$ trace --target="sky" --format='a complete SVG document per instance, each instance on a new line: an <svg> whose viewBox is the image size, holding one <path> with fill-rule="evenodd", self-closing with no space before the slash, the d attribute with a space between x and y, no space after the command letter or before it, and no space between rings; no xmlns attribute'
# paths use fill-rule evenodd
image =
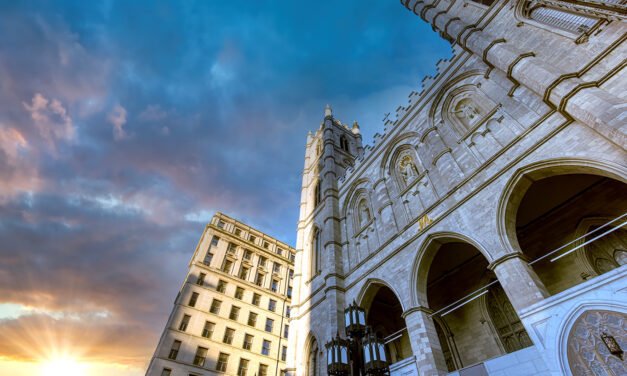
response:
<svg viewBox="0 0 627 376"><path fill-rule="evenodd" d="M384 114L406 104L411 90L419 90L424 75L434 75L437 60L450 57L451 47L418 17L404 9L397 0L345 1L17 1L0 1L0 375L50 375L50 362L77 361L85 375L143 376L202 231L214 212L220 211L294 246L306 134L320 125L326 103L332 106L335 117L348 124L358 120L366 145L375 133L382 131Z"/></svg>

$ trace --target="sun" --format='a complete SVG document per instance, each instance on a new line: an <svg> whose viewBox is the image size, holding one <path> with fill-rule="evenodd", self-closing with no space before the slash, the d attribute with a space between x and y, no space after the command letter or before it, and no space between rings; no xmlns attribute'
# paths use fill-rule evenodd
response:
<svg viewBox="0 0 627 376"><path fill-rule="evenodd" d="M80 363L73 359L57 359L44 363L42 369L42 376L86 376L85 369L85 365Z"/></svg>

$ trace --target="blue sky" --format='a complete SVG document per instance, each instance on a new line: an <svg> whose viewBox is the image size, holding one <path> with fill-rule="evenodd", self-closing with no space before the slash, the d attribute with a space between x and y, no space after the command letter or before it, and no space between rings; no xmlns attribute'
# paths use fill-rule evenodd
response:
<svg viewBox="0 0 627 376"><path fill-rule="evenodd" d="M450 45L396 0L371 1L204 1L0 2L0 266L0 334L0 358L33 360L43 351L27 341L42 326L57 328L48 332L53 343L87 328L93 331L96 344L82 356L144 367L155 345L200 234L213 212L221 211L293 245L294 241L306 134L320 125L326 103L333 107L335 116L348 124L358 120L366 145L381 128L384 114L406 104L409 92L418 89L423 76L434 73L436 61L450 56ZM26 345L16 347L11 335L25 337Z"/></svg>

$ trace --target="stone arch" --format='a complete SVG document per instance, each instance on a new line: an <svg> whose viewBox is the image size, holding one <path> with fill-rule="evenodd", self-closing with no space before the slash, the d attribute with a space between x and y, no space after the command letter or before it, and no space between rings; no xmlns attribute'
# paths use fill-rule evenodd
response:
<svg viewBox="0 0 627 376"><path fill-rule="evenodd" d="M460 74L451 79L441 87L441 88L434 98L431 106L429 110L429 125L428 129L432 128L438 124L436 121L437 115L441 112L437 110L441 108L443 100L447 97L447 93L453 88L463 81L471 77L477 76L481 77L485 74L485 70L479 69L474 69Z"/></svg>
<svg viewBox="0 0 627 376"><path fill-rule="evenodd" d="M465 137L473 132L480 120L496 107L496 104L474 84L464 84L456 87L448 92L442 103L440 110L439 116L442 121L451 127L457 134L458 139Z"/></svg>
<svg viewBox="0 0 627 376"><path fill-rule="evenodd" d="M615 312L627 317L627 305L617 300L612 301L604 300L597 301L589 302L579 305L574 306L570 311L563 316L565 318L557 325L560 327L556 341L557 343L557 352L556 356L559 362L562 374L572 376L571 366L569 363L568 349L569 345L569 340L576 324L582 316L588 312L599 311L606 311Z"/></svg>
<svg viewBox="0 0 627 376"><path fill-rule="evenodd" d="M402 299L400 299L401 296L395 288L388 282L383 279L375 278L369 278L364 284L358 294L356 300L357 304L366 310L369 308L376 294L381 287L384 286L388 288L395 294L399 301L404 312L407 308Z"/></svg>
<svg viewBox="0 0 627 376"><path fill-rule="evenodd" d="M469 236L455 232L447 231L442 231L431 233L424 239L417 252L412 267L411 281L414 284L411 289L412 298L412 304L416 306L428 306L426 298L426 282L428 270L440 246L449 242L464 242L473 246L485 257L488 262L492 262L493 258L483 245L478 241Z"/></svg>
<svg viewBox="0 0 627 376"><path fill-rule="evenodd" d="M581 273L584 273L589 276L595 276L600 274L594 264L594 260L592 260L588 251L588 246L584 246L587 239L583 236L589 232L591 227L600 226L610 222L615 218L608 217L588 217L581 219L573 236L574 240L573 247L583 246L582 248L576 251L576 261ZM617 251L627 252L625 249L615 249L612 255L607 255L612 257L612 261L618 263L617 267L623 265L616 261ZM600 234L600 232L595 234L596 235ZM620 223L619 221L614 224Z"/></svg>
<svg viewBox="0 0 627 376"><path fill-rule="evenodd" d="M321 367L324 362L323 360L321 343L318 339L318 336L311 329L306 338L305 343L302 360L301 363L303 367L304 372L303 376L323 376Z"/></svg>
<svg viewBox="0 0 627 376"><path fill-rule="evenodd" d="M312 279L321 271L321 259L322 249L321 232L320 227L313 223L309 236L309 264L310 266L309 271L310 275L309 278Z"/></svg>
<svg viewBox="0 0 627 376"><path fill-rule="evenodd" d="M358 190L362 190L366 192L372 192L372 184L369 178L360 178L351 184L350 188L345 196L346 198L344 202L341 210L342 216L346 218L348 214L349 210L353 205Z"/></svg>
<svg viewBox="0 0 627 376"><path fill-rule="evenodd" d="M371 200L370 199L369 191L364 187L360 187L353 192L352 196L348 202L347 211L345 214L346 218L351 218L353 229L353 234L356 234L368 225L374 218L374 214Z"/></svg>
<svg viewBox="0 0 627 376"><path fill-rule="evenodd" d="M389 171L388 167L392 158L394 153L396 152L399 145L408 145L412 147L417 147L420 142L420 135L416 132L407 132L398 136L394 139L390 141L389 145L382 156L380 165L379 170L379 179L386 178L387 172Z"/></svg>
<svg viewBox="0 0 627 376"><path fill-rule="evenodd" d="M516 214L519 206L525 194L533 182L546 177L576 173L585 173L607 177L627 183L627 167L609 161L573 158L557 158L535 162L518 169L509 180L499 198L497 206L496 222L498 235L505 254L521 252L516 233Z"/></svg>

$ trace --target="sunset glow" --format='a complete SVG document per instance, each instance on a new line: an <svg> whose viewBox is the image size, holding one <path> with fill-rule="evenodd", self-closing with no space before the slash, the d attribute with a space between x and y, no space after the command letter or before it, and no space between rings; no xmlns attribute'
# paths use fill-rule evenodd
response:
<svg viewBox="0 0 627 376"><path fill-rule="evenodd" d="M88 376L86 372L87 366L76 361L76 360L66 358L64 359L57 359L43 364L42 368L42 372L41 376Z"/></svg>

